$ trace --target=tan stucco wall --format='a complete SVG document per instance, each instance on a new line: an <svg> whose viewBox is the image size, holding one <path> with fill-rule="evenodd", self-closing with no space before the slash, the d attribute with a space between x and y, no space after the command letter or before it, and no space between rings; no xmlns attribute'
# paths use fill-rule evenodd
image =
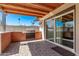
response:
<svg viewBox="0 0 79 59"><path fill-rule="evenodd" d="M78 56L79 54L79 4L76 4L76 52Z"/></svg>
<svg viewBox="0 0 79 59"><path fill-rule="evenodd" d="M43 20L41 20L41 24L39 29L42 34L42 40L45 40L46 39L45 34L45 21Z"/></svg>

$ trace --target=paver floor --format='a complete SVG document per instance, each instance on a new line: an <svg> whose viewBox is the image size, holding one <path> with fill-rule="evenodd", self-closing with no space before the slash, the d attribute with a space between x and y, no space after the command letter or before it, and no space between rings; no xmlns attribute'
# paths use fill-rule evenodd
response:
<svg viewBox="0 0 79 59"><path fill-rule="evenodd" d="M26 41L24 42L19 42L11 43L11 45L5 50L7 51L5 51L0 55L3 56L61 56L61 54L51 48L57 47L57 46L46 41L43 41L31 42L30 43Z"/></svg>

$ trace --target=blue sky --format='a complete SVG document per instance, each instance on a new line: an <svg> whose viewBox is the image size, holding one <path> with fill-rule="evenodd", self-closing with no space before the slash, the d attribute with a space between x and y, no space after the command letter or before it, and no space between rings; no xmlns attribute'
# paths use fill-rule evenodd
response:
<svg viewBox="0 0 79 59"><path fill-rule="evenodd" d="M31 26L33 21L37 18L34 16L28 16L15 14L8 14L6 17L6 21L7 25L22 25L25 24L27 26ZM34 24L37 26L39 26L39 23L37 22ZM20 17L20 24L19 24L19 20L18 20Z"/></svg>

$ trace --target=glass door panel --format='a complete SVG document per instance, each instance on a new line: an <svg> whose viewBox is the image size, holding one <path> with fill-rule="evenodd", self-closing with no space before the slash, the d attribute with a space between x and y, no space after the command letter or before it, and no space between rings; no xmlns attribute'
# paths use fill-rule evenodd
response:
<svg viewBox="0 0 79 59"><path fill-rule="evenodd" d="M74 24L73 17L73 13L69 13L69 14L63 16L55 19L55 23L56 31L56 35L55 42L68 47L73 48L73 30Z"/></svg>
<svg viewBox="0 0 79 59"><path fill-rule="evenodd" d="M46 23L46 38L49 40L54 42L54 20L47 20Z"/></svg>
<svg viewBox="0 0 79 59"><path fill-rule="evenodd" d="M63 31L64 29L63 34L63 38L62 45L72 48L73 48L73 31L74 27L73 29L74 26L73 13L69 13L69 14L62 16L63 24L64 22Z"/></svg>
<svg viewBox="0 0 79 59"><path fill-rule="evenodd" d="M62 42L62 38L63 32L62 34L63 30L63 26L62 17L58 17L60 18L56 18L55 21L56 33L56 35L55 42L61 44Z"/></svg>

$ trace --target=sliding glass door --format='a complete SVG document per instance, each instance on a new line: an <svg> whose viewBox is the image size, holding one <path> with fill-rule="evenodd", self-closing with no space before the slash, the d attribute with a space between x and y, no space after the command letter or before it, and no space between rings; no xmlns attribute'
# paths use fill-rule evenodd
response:
<svg viewBox="0 0 79 59"><path fill-rule="evenodd" d="M74 42L75 38L72 37L76 37L74 35L74 29L75 23L74 25L74 21L73 17L74 19L73 10L72 12L65 14L59 16L61 17L55 17L51 19L53 20L46 20L46 38L49 40L62 45L73 49L74 47Z"/></svg>

